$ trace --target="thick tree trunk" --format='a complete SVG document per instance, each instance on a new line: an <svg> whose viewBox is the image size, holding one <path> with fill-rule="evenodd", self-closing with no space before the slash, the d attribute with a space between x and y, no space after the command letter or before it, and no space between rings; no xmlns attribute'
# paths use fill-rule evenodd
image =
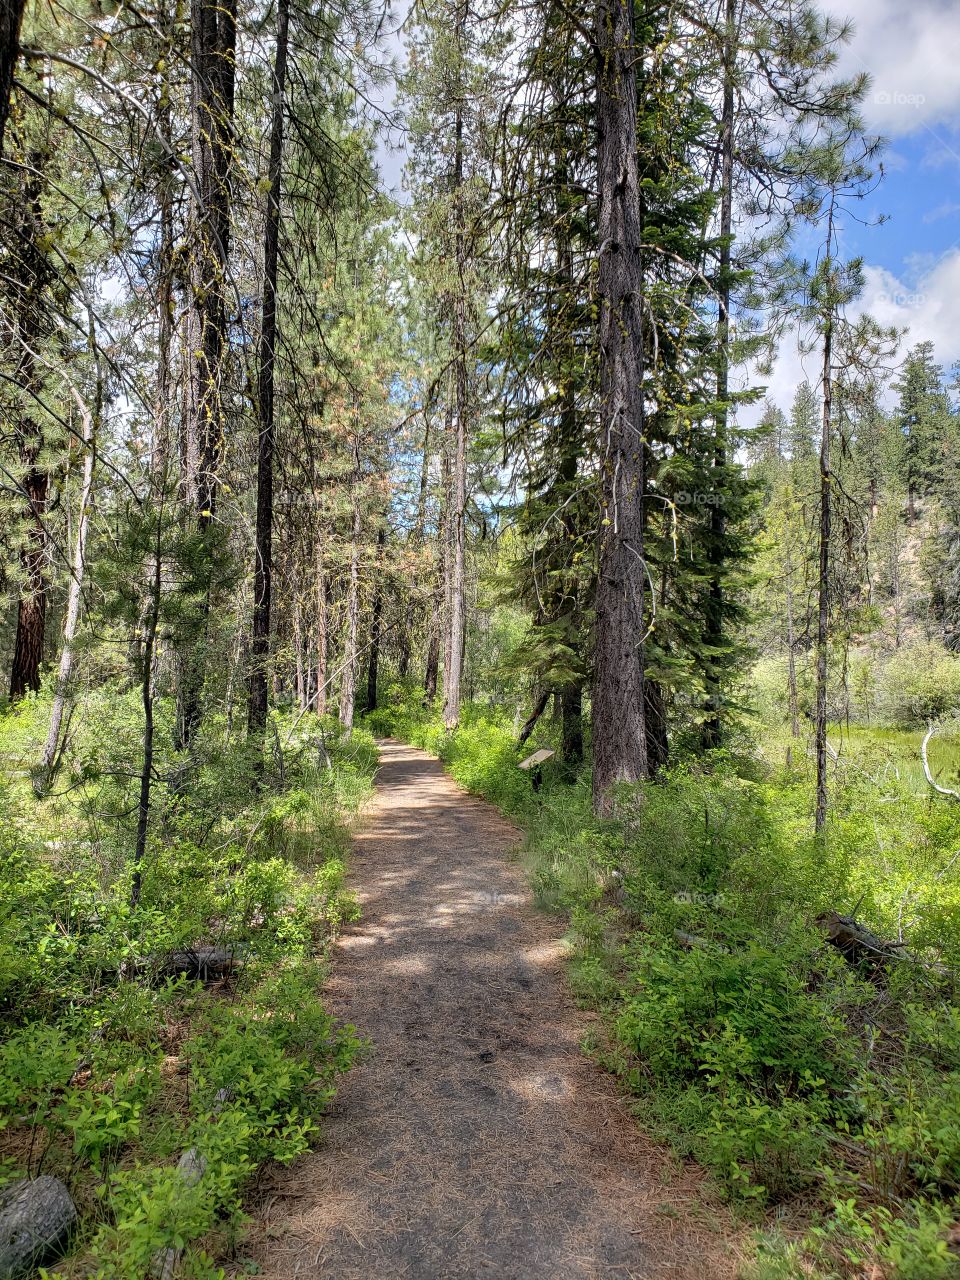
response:
<svg viewBox="0 0 960 1280"><path fill-rule="evenodd" d="M45 636L47 593L46 566L46 535L43 521L47 501L48 477L44 471L32 465L21 485L34 520L20 555L23 582L18 607L14 654L11 672L10 695L13 699L40 688Z"/></svg>
<svg viewBox="0 0 960 1280"><path fill-rule="evenodd" d="M593 702L594 806L599 815L611 812L613 786L646 778L649 772L645 723L644 654L646 572L643 535L646 476L642 297L644 288L637 152L636 49L634 37L632 0L600 0L597 11L598 91L599 268L597 282L600 322L603 542L597 587L594 693Z"/></svg>
<svg viewBox="0 0 960 1280"><path fill-rule="evenodd" d="M268 702L267 668L270 652L272 569L274 414L275 364L277 327L276 308L279 255L280 206L284 129L284 105L289 27L289 0L278 0L276 46L272 88L273 99L264 241L263 287L258 376L258 455L254 569L254 601L252 625L250 685L248 713L248 734L251 739L262 739L267 716Z"/></svg>
<svg viewBox="0 0 960 1280"><path fill-rule="evenodd" d="M20 550L21 585L9 695L14 699L40 688L45 636L47 596L47 537L45 525L49 478L41 462L43 443L42 429L32 418L29 410L23 409L16 425L17 442L22 473L21 487L28 529ZM15 379L27 397L39 393L39 379L34 352L44 330L47 305L44 296L50 273L39 243L44 230L42 203L44 156L34 151L24 172L23 189L18 205L15 319L17 346Z"/></svg>
<svg viewBox="0 0 960 1280"><path fill-rule="evenodd" d="M0 1192L0 1275L7 1280L25 1280L34 1275L38 1266L61 1255L77 1220L76 1210L66 1186L59 1178L44 1175L33 1179L20 1179L7 1184Z"/></svg>
<svg viewBox="0 0 960 1280"><path fill-rule="evenodd" d="M207 535L214 521L225 440L223 385L227 344L227 279L230 237L230 172L232 167L235 75L236 0L191 0L191 65L194 192L191 215L189 278L190 303L187 322L188 368L186 412L181 450L184 465L183 490L194 506L199 534ZM206 658L203 640L181 662L176 746L188 750L199 727ZM205 632L209 618L209 592L202 608L201 629Z"/></svg>
<svg viewBox="0 0 960 1280"><path fill-rule="evenodd" d="M10 106L16 63L19 52L22 20L26 5L24 0L4 0L0 5L0 150L2 150L5 128Z"/></svg>
<svg viewBox="0 0 960 1280"><path fill-rule="evenodd" d="M64 636L56 686L51 711L51 719L41 765L42 787L44 791L49 787L56 765L61 729L73 668L73 645L79 621L86 557L86 548L93 491L96 450L94 415L77 392L73 390L81 418L84 455L75 545L71 565L71 574L64 627Z"/></svg>
<svg viewBox="0 0 960 1280"><path fill-rule="evenodd" d="M717 334L718 362L716 391L718 407L715 419L713 504L710 509L708 555L709 582L703 643L707 654L707 714L702 727L702 744L706 751L720 746L723 722L722 707L722 688L718 670L718 662L724 641L724 609L725 515L720 500L727 457L730 325L734 160L734 75L737 46L736 0L725 0L724 18L723 95L721 118L721 141L720 243L717 286L718 302Z"/></svg>

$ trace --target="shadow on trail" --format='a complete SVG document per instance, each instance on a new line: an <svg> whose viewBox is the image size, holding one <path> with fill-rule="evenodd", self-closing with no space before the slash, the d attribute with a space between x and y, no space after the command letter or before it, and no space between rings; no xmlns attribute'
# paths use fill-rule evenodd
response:
<svg viewBox="0 0 960 1280"><path fill-rule="evenodd" d="M534 911L521 868L508 856L519 835L493 808L463 793L430 756L395 742L385 742L375 801L351 858L350 880L361 900L364 918L345 932L336 950L328 997L335 1013L373 1041L373 1052L345 1079L326 1123L319 1149L287 1170L277 1170L264 1198L253 1254L267 1277L396 1277L688 1277L706 1280L735 1274L735 1260L722 1234L708 1226L713 1211L692 1217L699 1197L697 1177L688 1170L677 1175L660 1150L643 1139L610 1080L578 1050L587 1023L563 985L561 923Z"/></svg>

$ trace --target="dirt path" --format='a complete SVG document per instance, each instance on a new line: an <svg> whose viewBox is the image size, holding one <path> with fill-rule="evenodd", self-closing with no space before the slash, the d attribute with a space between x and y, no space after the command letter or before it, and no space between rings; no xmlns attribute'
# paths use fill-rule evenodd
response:
<svg viewBox="0 0 960 1280"><path fill-rule="evenodd" d="M533 909L522 869L508 857L519 836L492 807L462 792L431 756L394 742L383 743L377 794L352 854L351 881L363 904L363 920L344 935L335 954L330 999L334 1012L372 1039L375 1051L343 1082L317 1151L272 1176L246 1250L267 1277L461 1278L674 1277L707 1280L736 1274L732 1251L699 1202L696 1178L689 1172L670 1178L663 1152L642 1139L609 1078L577 1049L588 1022L564 988L559 922Z"/></svg>

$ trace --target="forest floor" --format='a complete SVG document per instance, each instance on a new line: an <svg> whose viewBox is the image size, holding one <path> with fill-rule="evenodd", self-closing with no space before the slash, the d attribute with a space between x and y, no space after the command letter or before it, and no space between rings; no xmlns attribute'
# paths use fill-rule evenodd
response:
<svg viewBox="0 0 960 1280"><path fill-rule="evenodd" d="M287 1168L274 1167L261 1182L246 1245L246 1272L286 1280L302 1277L520 1278L653 1277L706 1280L736 1275L740 1258L735 1228L721 1207L704 1192L701 1176L643 1137L611 1078L579 1049L584 1033L598 1026L575 1003L566 986L560 923L534 907L523 868L511 855L520 835L494 808L462 791L434 757L394 741L382 742L376 794L354 846L349 879L362 904L363 918L344 932L334 954L328 1002L336 1017L354 1023L372 1047L339 1088L317 1150Z"/></svg>

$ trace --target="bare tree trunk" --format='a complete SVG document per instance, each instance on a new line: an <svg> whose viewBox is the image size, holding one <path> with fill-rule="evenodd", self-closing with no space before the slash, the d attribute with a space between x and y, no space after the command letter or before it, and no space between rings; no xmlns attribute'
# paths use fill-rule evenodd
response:
<svg viewBox="0 0 960 1280"><path fill-rule="evenodd" d="M724 642L724 606L723 569L725 558L725 515L719 500L727 457L730 325L734 160L734 72L737 47L736 0L724 0L723 97L721 119L721 172L717 339L718 351L717 392L713 469L715 477L714 502L710 510L710 534L708 546L709 583L704 640L707 654L707 714L702 727L702 745L707 751L720 745L723 724L721 683L715 666Z"/></svg>
<svg viewBox="0 0 960 1280"><path fill-rule="evenodd" d="M147 845L154 764L154 726L153 685L156 644L159 625L162 593L163 501L157 515L157 529L153 560L152 594L141 654L141 700L143 712L143 748L137 816L137 824L134 857L134 869L131 888L131 908L136 909L139 903L142 889L142 871Z"/></svg>
<svg viewBox="0 0 960 1280"><path fill-rule="evenodd" d="M454 729L459 723L466 614L465 587L466 525L466 489L468 414L467 335L466 330L467 300L467 254L464 197L464 126L462 104L459 99L456 110L453 185L457 279L453 321L453 361L455 412L455 438L451 484L450 534L451 538L450 595L448 662L444 677L445 695L443 716L446 729ZM463 45L466 10L465 4L457 9L456 32L458 47Z"/></svg>
<svg viewBox="0 0 960 1280"><path fill-rule="evenodd" d="M73 645L79 620L86 558L86 548L93 491L96 450L96 437L93 414L75 389L71 388L81 416L84 455L78 518L66 612L63 643L56 687L51 710L51 718L41 765L42 790L48 789L54 774L58 752L61 728L73 669Z"/></svg>
<svg viewBox="0 0 960 1280"><path fill-rule="evenodd" d="M25 0L3 0L0 4L0 149L2 149L6 122L8 117L16 63L19 52L22 20L26 5Z"/></svg>
<svg viewBox="0 0 960 1280"><path fill-rule="evenodd" d="M818 621L816 651L815 738L816 770L816 797L815 832L822 832L826 821L827 803L827 667L828 654L830 544L832 511L831 502L832 350L833 327L832 318L828 318L824 327L822 374L823 384L821 444L820 451L819 561L818 566ZM828 241L828 247L832 239L832 214Z"/></svg>
<svg viewBox="0 0 960 1280"><path fill-rule="evenodd" d="M436 697L438 685L442 620L442 596L439 584L435 592L430 617L424 679L424 691L425 701L430 702Z"/></svg>
<svg viewBox="0 0 960 1280"><path fill-rule="evenodd" d="M378 702L378 680L383 604L382 574L383 570L383 550L385 543L385 532L383 528L378 531L377 546L376 583L372 608L369 655L367 674L367 711L376 710Z"/></svg>
<svg viewBox="0 0 960 1280"><path fill-rule="evenodd" d="M316 669L317 689L315 705L316 715L326 715L328 700L328 608L326 576L323 569L322 545L318 537L316 559L317 629Z"/></svg>
<svg viewBox="0 0 960 1280"><path fill-rule="evenodd" d="M522 746L528 741L533 731L544 712L548 704L551 694L548 688L540 693L527 719L520 730L517 739L517 745Z"/></svg>
<svg viewBox="0 0 960 1280"><path fill-rule="evenodd" d="M28 530L20 551L21 583L9 696L13 699L40 688L45 632L47 598L47 538L45 522L49 480L41 459L43 444L42 429L26 410L20 412L15 429L22 473L21 490L25 503ZM19 340L15 380L28 395L40 389L34 350L43 332L45 307L44 293L50 272L39 243L44 230L42 203L44 156L34 151L24 172L24 186L18 203L16 327Z"/></svg>
<svg viewBox="0 0 960 1280"><path fill-rule="evenodd" d="M155 481L161 487L165 487L167 480L167 470L170 463L170 418L172 378L171 360L174 335L174 253L173 198L171 175L167 173L161 178L160 199L160 243L157 278L157 309L158 359L154 416L154 434L152 454L152 469ZM169 105L164 105L159 112L158 131L168 147L172 148Z"/></svg>
<svg viewBox="0 0 960 1280"><path fill-rule="evenodd" d="M788 670L788 695L791 730L791 737L800 737L798 692L796 670L794 608L792 578L792 563L788 558L788 575L786 597Z"/></svg>
<svg viewBox="0 0 960 1280"><path fill-rule="evenodd" d="M632 0L599 0L597 12L598 74L597 97L599 208L599 265L597 287L600 309L600 324L603 541L596 597L596 644L593 707L594 807L598 814L608 814L612 807L612 787L648 777L644 684L644 652L646 572L643 535L646 478L642 299L644 290L637 149L636 57Z"/></svg>
<svg viewBox="0 0 960 1280"><path fill-rule="evenodd" d="M11 672L10 697L14 699L40 688L45 634L47 594L46 565L47 540L44 524L48 484L47 473L33 464L22 481L22 488L34 521L20 554L21 568L24 580L18 604L14 657Z"/></svg>
<svg viewBox="0 0 960 1280"><path fill-rule="evenodd" d="M359 566L360 544L362 529L359 499L355 499L353 516L353 532L347 610L347 626L344 647L344 655L340 697L339 719L347 733L352 729L354 720L358 654L358 639L360 596Z"/></svg>
<svg viewBox="0 0 960 1280"><path fill-rule="evenodd" d="M192 140L195 192L191 214L190 302L187 329L189 375L182 452L185 469L183 485L186 496L195 503L197 527L202 536L211 531L215 515L225 440L223 384L227 337L227 282L231 218L230 173L232 167L235 76L236 0L191 0L191 30ZM199 725L206 660L204 640L183 657L178 702L177 749L189 749ZM209 592L202 606L202 630L208 629Z"/></svg>
<svg viewBox="0 0 960 1280"><path fill-rule="evenodd" d="M444 445L441 466L441 482L443 497L443 508L441 520L442 583L443 595L441 619L443 627L443 667L442 690L444 705L447 701L449 685L449 674L452 664L452 627L453 537L453 513L455 502L453 490L453 458L455 451L453 391L452 386L448 390L448 396L445 411Z"/></svg>
<svg viewBox="0 0 960 1280"><path fill-rule="evenodd" d="M584 751L583 740L583 715L582 700L583 694L582 685L566 685L561 692L561 758L564 764L572 769L582 764Z"/></svg>
<svg viewBox="0 0 960 1280"><path fill-rule="evenodd" d="M306 706L307 690L304 666L304 654L305 648L303 636L302 605L298 591L294 597L293 615L294 637L295 683L296 698L298 707L302 709Z"/></svg>
<svg viewBox="0 0 960 1280"><path fill-rule="evenodd" d="M272 576L273 485L275 360L277 328L276 307L279 255L280 208L284 130L284 103L289 27L289 0L278 0L276 46L272 88L273 100L264 239L264 272L258 370L258 402L259 422L256 519L254 562L254 601L252 626L250 686L248 712L248 737L261 740L266 722L268 705L267 667L270 650Z"/></svg>
<svg viewBox="0 0 960 1280"><path fill-rule="evenodd" d="M424 435L418 499L417 513L410 541L417 552L423 547L428 492L430 455L429 451L430 429L429 416L425 415ZM405 613L404 627L399 639L398 673L402 680L408 675L414 624L419 611L412 591L408 597Z"/></svg>
<svg viewBox="0 0 960 1280"><path fill-rule="evenodd" d="M669 757L666 705L661 686L647 675L644 685L645 729L647 759L649 776L654 776L667 764Z"/></svg>

